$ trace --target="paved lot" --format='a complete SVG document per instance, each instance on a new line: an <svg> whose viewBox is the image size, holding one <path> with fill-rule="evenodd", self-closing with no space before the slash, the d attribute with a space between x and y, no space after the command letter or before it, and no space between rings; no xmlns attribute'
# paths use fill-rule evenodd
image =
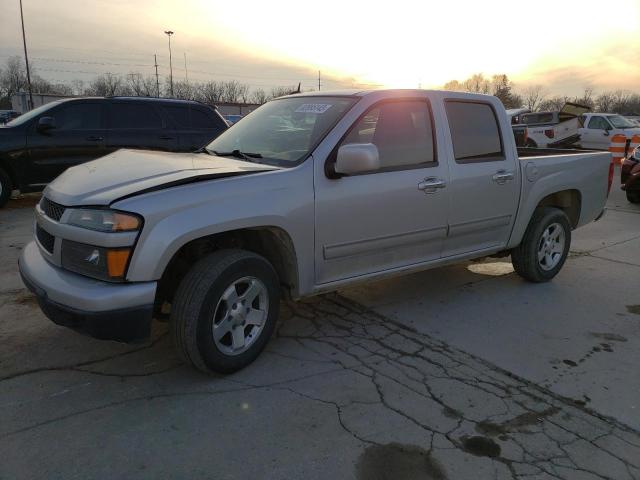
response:
<svg viewBox="0 0 640 480"><path fill-rule="evenodd" d="M255 364L233 376L205 377L178 362L169 344L165 325L157 324L152 343L135 347L91 340L48 322L18 278L15 259L30 235L32 199L26 198L0 214L0 478L109 478L456 479L515 478L640 479L640 297L636 291L640 276L640 209L631 207L615 189L606 218L575 233L572 257L553 283L533 286L520 280L505 261L471 262L349 290L284 307L277 334Z"/></svg>

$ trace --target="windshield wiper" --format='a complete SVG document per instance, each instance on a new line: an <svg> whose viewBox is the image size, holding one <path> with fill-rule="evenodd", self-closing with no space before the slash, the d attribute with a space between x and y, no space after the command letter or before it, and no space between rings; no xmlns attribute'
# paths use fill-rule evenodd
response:
<svg viewBox="0 0 640 480"><path fill-rule="evenodd" d="M237 149L229 152L219 152L212 149L213 154L220 156L229 156L242 159L250 162L254 159L264 158L260 153L255 153L243 152Z"/></svg>

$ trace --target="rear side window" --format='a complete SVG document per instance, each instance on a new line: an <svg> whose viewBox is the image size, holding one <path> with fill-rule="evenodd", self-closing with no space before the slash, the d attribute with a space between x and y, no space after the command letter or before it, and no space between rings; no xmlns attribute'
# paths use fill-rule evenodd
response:
<svg viewBox="0 0 640 480"><path fill-rule="evenodd" d="M428 104L423 101L399 101L384 103L370 110L354 125L341 145L364 143L372 143L377 147L382 171L387 170L406 168L424 164L435 163L434 140L431 116Z"/></svg>
<svg viewBox="0 0 640 480"><path fill-rule="evenodd" d="M192 109L191 114L192 124L193 128L216 128L217 126L212 117L203 111L198 109Z"/></svg>
<svg viewBox="0 0 640 480"><path fill-rule="evenodd" d="M212 129L219 130L225 126L222 121L213 114L209 112L204 111L199 108L194 108L188 104L184 106L165 106L163 107L177 128Z"/></svg>
<svg viewBox="0 0 640 480"><path fill-rule="evenodd" d="M91 104L73 103L56 110L52 115L55 120L57 130L85 130L98 129L102 128L102 107L98 104Z"/></svg>
<svg viewBox="0 0 640 480"><path fill-rule="evenodd" d="M540 114L532 114L523 116L522 122L529 125L547 123L554 123L554 117L553 113L542 113Z"/></svg>
<svg viewBox="0 0 640 480"><path fill-rule="evenodd" d="M498 122L494 110L489 104L478 102L471 102L447 100L445 106L452 140L455 159L457 163L483 162L490 161L499 161L504 159L504 155Z"/></svg>
<svg viewBox="0 0 640 480"><path fill-rule="evenodd" d="M111 107L110 128L115 129L161 129L163 125L161 118L153 106L141 104L114 103Z"/></svg>

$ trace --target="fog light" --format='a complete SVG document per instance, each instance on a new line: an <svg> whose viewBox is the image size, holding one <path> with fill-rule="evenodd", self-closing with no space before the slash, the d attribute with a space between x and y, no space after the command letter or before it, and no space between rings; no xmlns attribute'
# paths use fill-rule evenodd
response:
<svg viewBox="0 0 640 480"><path fill-rule="evenodd" d="M130 253L130 249L108 249L107 252L107 261L108 273L110 277L115 278L119 278L124 277L125 272L129 258Z"/></svg>

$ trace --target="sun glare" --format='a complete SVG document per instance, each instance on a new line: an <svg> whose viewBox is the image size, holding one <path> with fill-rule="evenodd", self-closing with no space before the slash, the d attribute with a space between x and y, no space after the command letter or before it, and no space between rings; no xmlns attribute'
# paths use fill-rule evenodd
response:
<svg viewBox="0 0 640 480"><path fill-rule="evenodd" d="M451 79L462 79L476 72L495 73L507 72L516 77L527 80L527 70L553 63L559 51L564 63L577 61L593 47L612 44L622 36L621 18L640 18L639 2L628 0L618 1L615 11L623 15L601 15L594 24L593 12L602 9L601 1L571 1L539 0L531 10L514 9L512 1L503 0L440 2L413 2L405 1L366 3L328 0L316 6L309 6L296 0L286 0L275 3L259 1L243 2L242 13L239 17L236 3L200 0L198 16L201 36L219 32L216 36L253 54L265 56L360 82L394 87L439 86ZM593 25L587 41L580 31ZM634 25L625 25L626 34L639 29ZM553 21L549 20L548 11L553 11Z"/></svg>

